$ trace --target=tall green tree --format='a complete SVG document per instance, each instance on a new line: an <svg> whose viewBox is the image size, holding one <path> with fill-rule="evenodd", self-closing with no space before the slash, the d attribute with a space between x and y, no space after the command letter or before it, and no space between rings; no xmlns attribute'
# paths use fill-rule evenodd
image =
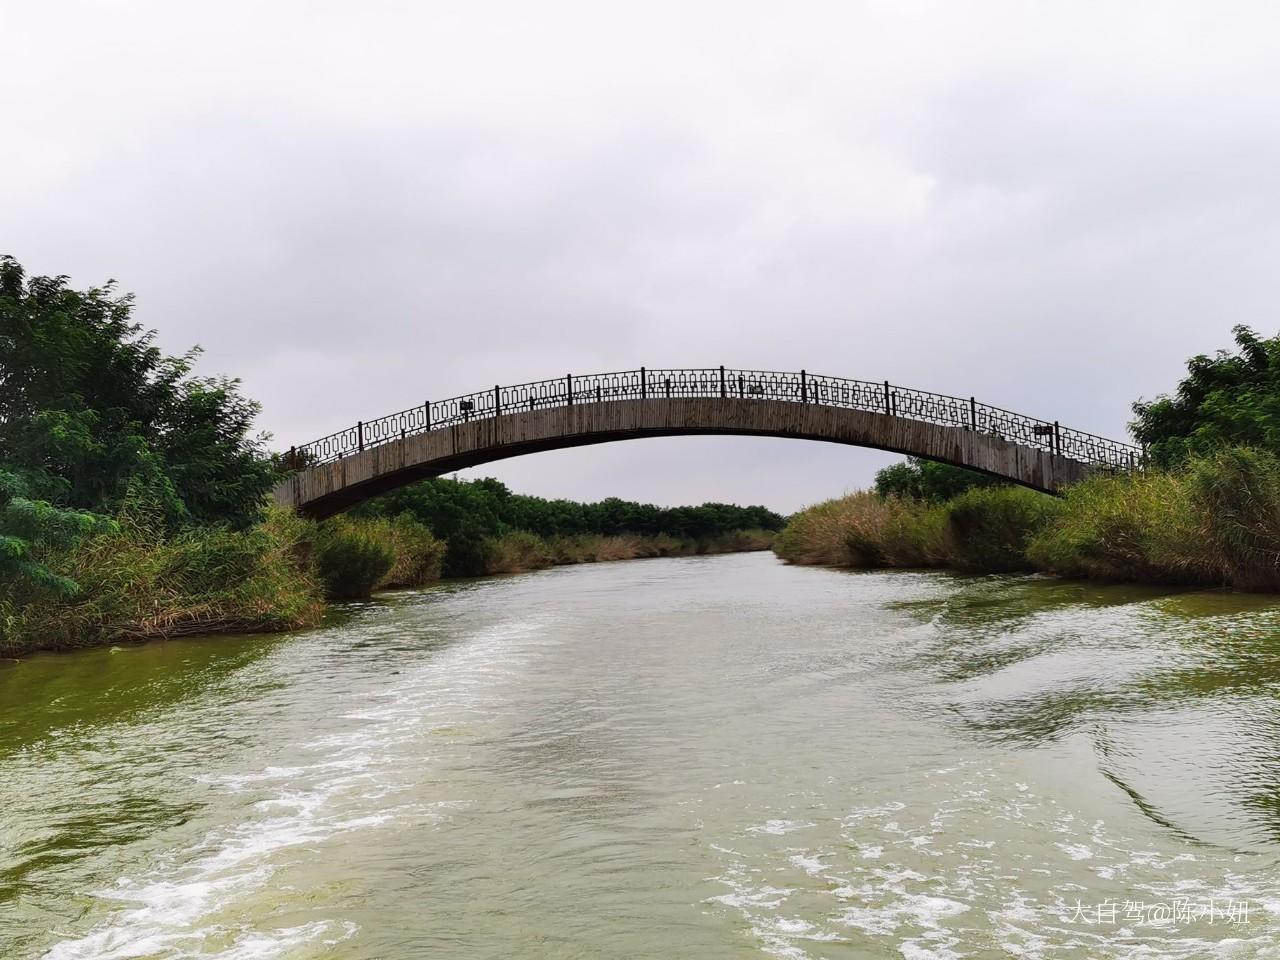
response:
<svg viewBox="0 0 1280 960"><path fill-rule="evenodd" d="M891 496L940 503L945 502L971 488L997 485L1003 482L991 476L966 469L910 456L906 461L882 469L875 474L874 490L882 496Z"/></svg>
<svg viewBox="0 0 1280 960"><path fill-rule="evenodd" d="M194 376L191 369L199 348L179 357L167 356L154 344L155 334L132 321L133 296L118 294L113 283L83 291L71 290L65 277L27 277L18 261L0 256L0 463L23 480L36 495L66 507L112 514L130 496L147 500L173 524L220 523L243 527L255 521L277 474L264 449L265 436L252 433L259 405L240 394L238 380Z"/></svg>
<svg viewBox="0 0 1280 960"><path fill-rule="evenodd" d="M1172 395L1161 395L1150 401L1140 400L1133 407L1135 418L1129 427L1136 439L1145 444L1151 461L1162 466L1177 466L1197 454L1207 454L1226 444L1249 445L1280 453L1280 336L1263 338L1245 325L1233 328L1236 350L1220 350L1212 356L1198 355L1187 362L1188 373Z"/></svg>

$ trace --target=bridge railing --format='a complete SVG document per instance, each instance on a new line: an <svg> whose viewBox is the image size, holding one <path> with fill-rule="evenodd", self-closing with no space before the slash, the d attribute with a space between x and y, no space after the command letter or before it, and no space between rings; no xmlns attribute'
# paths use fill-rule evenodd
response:
<svg viewBox="0 0 1280 960"><path fill-rule="evenodd" d="M1142 466L1142 451L1138 447L978 402L973 398L956 397L889 384L812 374L718 367L714 368L652 368L585 375L576 375L492 388L439 401L426 401L415 407L358 424L288 451L288 465L297 468L334 461L369 448L417 434L502 415L577 404L641 399L726 397L814 404L873 412L995 435L1007 440L1113 470L1129 470Z"/></svg>

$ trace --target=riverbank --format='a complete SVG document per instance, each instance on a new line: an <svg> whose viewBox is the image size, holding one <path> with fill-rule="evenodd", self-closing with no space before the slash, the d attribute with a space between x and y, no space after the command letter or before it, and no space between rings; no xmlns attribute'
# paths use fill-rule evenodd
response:
<svg viewBox="0 0 1280 960"><path fill-rule="evenodd" d="M91 649L0 665L0 809L4 810L2 957L83 960L147 956L332 957L367 960L407 957L759 960L763 957L1043 957L1047 960L1132 960L1137 937L1159 958L1266 957L1280 937L1280 916L1266 909L1280 880L1272 770L1280 665L1280 607L1255 596L1062 582L1038 577L965 578L889 570L856 577L785 565L764 554L570 566L543 576L497 578L427 595L400 593L301 633ZM1146 902L1133 930L1097 922L1098 903ZM1152 904L1188 904L1156 925Z"/></svg>
<svg viewBox="0 0 1280 960"><path fill-rule="evenodd" d="M382 590L419 587L443 579L448 543L411 515L338 517L319 523L273 508L260 523L245 531L200 527L170 534L156 521L123 515L113 528L42 558L52 572L78 585L72 594L52 594L35 583L11 582L0 595L0 656L12 658L38 650L63 650L121 642L138 642L197 634L287 631L317 625L330 602L368 596ZM736 530L700 537L636 534L543 537L525 530L511 530L471 543L468 554L479 558L477 575L513 573L560 565L770 549L774 533L763 530Z"/></svg>
<svg viewBox="0 0 1280 960"><path fill-rule="evenodd" d="M1280 460L1268 452L1242 447L1229 447L1192 459L1178 469L1123 475L1097 476L1067 489L1060 499L1009 485L972 488L942 503L862 492L814 505L793 516L774 544L778 557L793 563L858 568L893 567L940 567L975 573L1027 571L1108 581L1227 587L1244 591L1280 592Z"/></svg>

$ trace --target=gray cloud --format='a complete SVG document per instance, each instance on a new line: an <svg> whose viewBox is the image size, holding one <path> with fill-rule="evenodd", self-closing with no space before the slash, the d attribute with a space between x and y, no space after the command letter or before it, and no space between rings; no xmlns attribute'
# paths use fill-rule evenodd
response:
<svg viewBox="0 0 1280 960"><path fill-rule="evenodd" d="M84 285L118 276L171 350L204 344L206 371L236 373L265 405L263 424L286 446L367 417L485 386L578 371L673 365L797 367L966 395L1120 437L1133 399L1171 387L1188 355L1225 345L1234 322L1275 330L1270 307L1280 219L1276 76L1271 48L1280 18L1267 3L1133 3L588 4L226 3L194 12L188 5L81 3L0 6L0 30L11 39L0 77L12 97L0 175L0 244L36 272L65 272ZM588 498L616 494L665 502L735 499L789 508L862 484L890 457L876 452L762 439L674 438L545 454L484 468L522 490Z"/></svg>

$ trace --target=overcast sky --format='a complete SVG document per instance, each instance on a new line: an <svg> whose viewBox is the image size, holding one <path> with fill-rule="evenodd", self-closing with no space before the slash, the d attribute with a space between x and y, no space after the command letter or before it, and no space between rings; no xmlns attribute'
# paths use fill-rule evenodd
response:
<svg viewBox="0 0 1280 960"><path fill-rule="evenodd" d="M82 287L117 278L170 351L203 345L202 372L239 375L281 448L432 398L561 374L651 366L742 366L815 371L960 394L1120 439L1134 399L1172 388L1188 356L1228 345L1236 322L1275 334L1280 222L1280 7L1269 3L1088 2L590 3L384 2L85 2L0 0L0 87L7 95L0 149L0 246L36 273L67 273ZM856 448L758 438L668 438L540 454L481 468L525 492L590 499L611 495L668 503L734 500L790 509L865 484L892 456Z"/></svg>

